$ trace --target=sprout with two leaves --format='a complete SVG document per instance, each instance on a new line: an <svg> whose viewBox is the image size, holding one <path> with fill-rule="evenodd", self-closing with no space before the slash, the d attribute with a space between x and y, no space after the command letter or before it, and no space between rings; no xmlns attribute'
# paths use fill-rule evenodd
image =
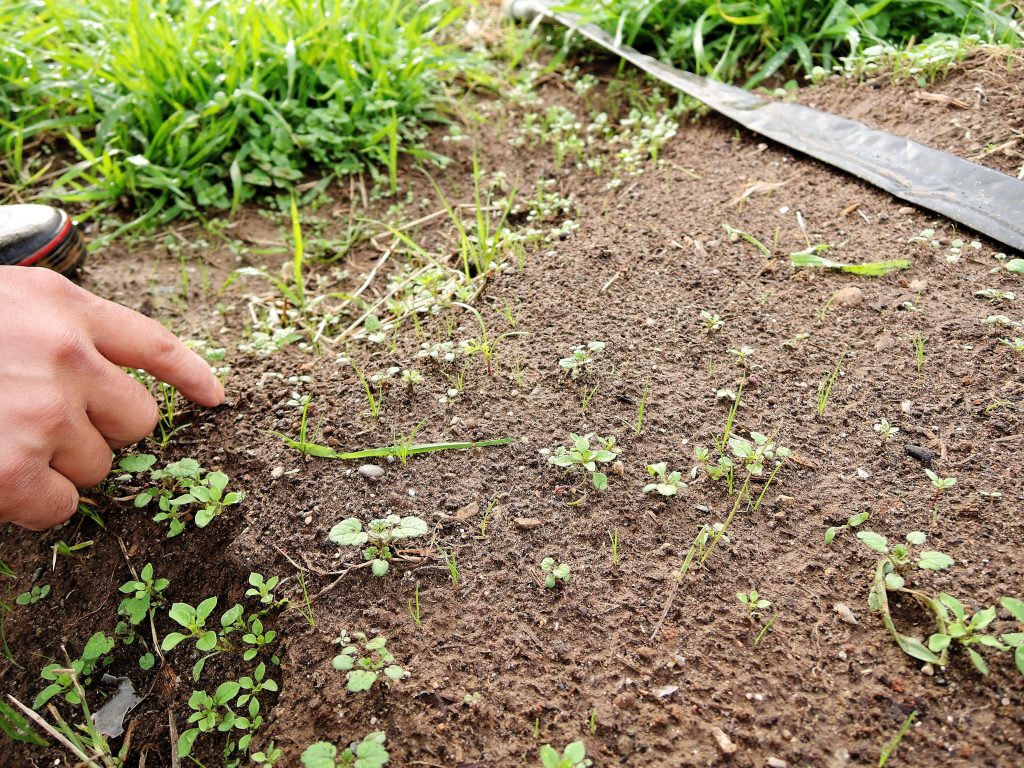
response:
<svg viewBox="0 0 1024 768"><path fill-rule="evenodd" d="M383 576L388 572L391 560L398 554L397 541L426 535L429 529L427 523L419 517L411 516L401 517L392 514L385 518L372 520L364 532L362 521L357 518L348 518L335 525L329 533L329 539L340 546L363 547L363 559L369 563L373 574L379 577Z"/></svg>

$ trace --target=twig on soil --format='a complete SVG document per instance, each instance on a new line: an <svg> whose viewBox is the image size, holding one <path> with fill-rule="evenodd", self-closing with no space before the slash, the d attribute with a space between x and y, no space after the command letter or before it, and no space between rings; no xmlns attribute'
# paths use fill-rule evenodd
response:
<svg viewBox="0 0 1024 768"><path fill-rule="evenodd" d="M653 642L656 638L666 620L668 614L680 585L681 580L677 579L673 585L665 604L663 611L659 620L651 635L651 641Z"/></svg>
<svg viewBox="0 0 1024 768"><path fill-rule="evenodd" d="M623 268L617 272L601 287L601 292L606 292L609 287L623 274L624 274L627 268Z"/></svg>
<svg viewBox="0 0 1024 768"><path fill-rule="evenodd" d="M174 716L172 711L168 709L168 724L171 749L171 768L181 768L180 758L178 750L178 733Z"/></svg>

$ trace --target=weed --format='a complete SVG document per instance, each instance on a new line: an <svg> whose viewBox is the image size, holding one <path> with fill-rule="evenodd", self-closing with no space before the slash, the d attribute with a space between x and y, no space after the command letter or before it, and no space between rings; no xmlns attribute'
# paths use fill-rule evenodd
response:
<svg viewBox="0 0 1024 768"><path fill-rule="evenodd" d="M152 611L166 603L162 593L171 584L168 579L155 577L154 570L152 563L147 563L138 574L138 578L127 581L119 587L119 591L125 595L118 607L117 611L119 615L124 615L132 625L139 625Z"/></svg>
<svg viewBox="0 0 1024 768"><path fill-rule="evenodd" d="M817 395L817 414L819 418L823 416L828 403L833 386L840 373L841 367L845 359L845 351L840 355L834 368L830 374L819 384Z"/></svg>
<svg viewBox="0 0 1024 768"><path fill-rule="evenodd" d="M619 533L619 529L616 528L609 532L609 537L611 548L611 558L613 566L618 566L619 562L619 546L620 540Z"/></svg>
<svg viewBox="0 0 1024 768"><path fill-rule="evenodd" d="M420 590L420 583L418 580L415 584L414 593L414 599L408 602L408 611L414 622L414 623L418 628L421 624Z"/></svg>
<svg viewBox="0 0 1024 768"><path fill-rule="evenodd" d="M944 490L952 487L956 484L957 480L955 477L942 478L930 469L925 469L925 472L935 490L934 495L937 496Z"/></svg>
<svg viewBox="0 0 1024 768"><path fill-rule="evenodd" d="M584 345L580 345L573 348L568 356L559 360L559 366L568 373L569 377L574 380L590 375L591 369L595 362L595 356L603 352L606 346L605 342L591 341Z"/></svg>
<svg viewBox="0 0 1024 768"><path fill-rule="evenodd" d="M539 754L543 768L584 768L592 765L592 761L586 758L586 750L584 742L576 741L567 745L561 753L549 744L541 745Z"/></svg>
<svg viewBox="0 0 1024 768"><path fill-rule="evenodd" d="M100 631L93 634L86 643L80 657L73 660L69 659L67 664L51 663L42 669L40 675L43 680L51 682L34 699L32 708L37 710L57 695L63 695L66 701L77 706L82 706L85 700L81 685L89 685L93 675L100 666L109 664L112 660L109 655L115 644L115 639Z"/></svg>
<svg viewBox="0 0 1024 768"><path fill-rule="evenodd" d="M481 314L475 308L460 302L453 302L453 304L467 310L474 315L480 330L480 335L461 342L461 349L466 356L481 355L486 365L488 374L493 374L493 359L501 342L506 338L525 335L527 333L520 331L509 331L494 337L491 336Z"/></svg>
<svg viewBox="0 0 1024 768"><path fill-rule="evenodd" d="M49 595L52 587L48 585L33 585L30 590L22 593L17 596L15 600L16 604L23 606L34 605Z"/></svg>
<svg viewBox="0 0 1024 768"><path fill-rule="evenodd" d="M657 482L646 485L643 489L643 494L657 493L665 497L675 496L680 490L684 490L687 486L682 480L681 472L675 471L667 474L667 462L661 462L656 464L647 466L647 473L658 478Z"/></svg>
<svg viewBox="0 0 1024 768"><path fill-rule="evenodd" d="M645 384L637 410L637 415L633 425L633 430L635 435L639 436L642 432L648 399L650 392L650 380L648 379Z"/></svg>
<svg viewBox="0 0 1024 768"><path fill-rule="evenodd" d="M273 740L261 750L254 752L250 754L250 759L255 763L262 768L273 768L275 763L281 759L284 755L283 750L276 746Z"/></svg>
<svg viewBox="0 0 1024 768"><path fill-rule="evenodd" d="M761 597L756 589L752 588L749 593L737 592L736 595L737 600L746 608L749 620L754 621L756 615L761 611L772 607L772 603Z"/></svg>
<svg viewBox="0 0 1024 768"><path fill-rule="evenodd" d="M296 579L300 586L303 596L302 612L303 616L310 628L315 628L315 619L311 603L304 571L300 570L296 574Z"/></svg>
<svg viewBox="0 0 1024 768"><path fill-rule="evenodd" d="M301 756L302 768L381 768L389 762L389 754L385 748L386 737L384 731L376 731L367 735L360 741L354 742L339 754L335 746L327 742L318 742L311 745L304 750Z"/></svg>
<svg viewBox="0 0 1024 768"><path fill-rule="evenodd" d="M735 356L740 366L746 368L749 364L748 362L750 357L755 354L755 350L747 346L742 346L738 348L729 348L729 353Z"/></svg>
<svg viewBox="0 0 1024 768"><path fill-rule="evenodd" d="M874 430L880 434L883 444L896 434L900 432L900 429L894 426L890 425L886 418L882 418L880 421L874 424Z"/></svg>
<svg viewBox="0 0 1024 768"><path fill-rule="evenodd" d="M886 745L881 751L878 762L878 768L884 768L888 760L898 747L904 737L909 731L918 713L915 709L904 720L895 736Z"/></svg>
<svg viewBox="0 0 1024 768"><path fill-rule="evenodd" d="M73 557L78 553L94 546L94 541L90 540L70 545L62 540L51 546L52 556L51 570L55 570L58 556L69 557Z"/></svg>
<svg viewBox="0 0 1024 768"><path fill-rule="evenodd" d="M176 404L177 392L175 388L163 382L156 382L161 397L162 405L157 425L160 435L159 446L162 451L177 433L190 426L190 424L174 425L176 414Z"/></svg>
<svg viewBox="0 0 1024 768"><path fill-rule="evenodd" d="M17 578L17 574L5 563L0 559L0 576L5 576L13 578Z"/></svg>
<svg viewBox="0 0 1024 768"><path fill-rule="evenodd" d="M571 577L571 571L570 566L564 563L556 563L554 558L548 557L543 560L540 566L542 571L545 575L544 584L547 589L555 589L557 585L567 586Z"/></svg>
<svg viewBox="0 0 1024 768"><path fill-rule="evenodd" d="M460 574L457 561L456 551L452 550L447 552L442 552L453 589L458 589L460 581Z"/></svg>
<svg viewBox="0 0 1024 768"><path fill-rule="evenodd" d="M48 746L48 742L36 733L29 723L19 712L0 700L0 732L12 741L26 743L44 747Z"/></svg>
<svg viewBox="0 0 1024 768"><path fill-rule="evenodd" d="M854 515L848 518L847 522L841 526L834 526L827 529L824 536L824 543L827 545L831 544L837 534L847 529L852 529L856 528L868 520L870 516L870 512L862 512Z"/></svg>
<svg viewBox="0 0 1024 768"><path fill-rule="evenodd" d="M822 244L800 252L790 254L791 265L796 268L818 268L835 270L862 276L879 277L884 276L895 270L909 269L909 260L902 259L854 264L845 264L817 255L821 251L829 250L830 246Z"/></svg>
<svg viewBox="0 0 1024 768"><path fill-rule="evenodd" d="M755 638L754 646L756 649L773 626L779 615L776 611L768 620L761 629Z"/></svg>
<svg viewBox="0 0 1024 768"><path fill-rule="evenodd" d="M390 569L390 560L400 553L395 542L405 539L426 535L429 529L426 522L415 516L400 517L396 515L389 515L385 518L372 520L364 531L362 522L357 518L348 518L335 525L328 534L329 539L340 546L363 547L364 562L369 563L374 576L383 577Z"/></svg>
<svg viewBox="0 0 1024 768"><path fill-rule="evenodd" d="M386 647L387 641L382 635L369 639L365 633L355 631L351 636L344 632L333 642L343 647L340 653L333 658L332 665L335 670L346 672L346 689L351 692L361 692L369 690L382 675L389 681L399 681L408 677L410 673L394 663L394 657Z"/></svg>
<svg viewBox="0 0 1024 768"><path fill-rule="evenodd" d="M1008 338L1001 338L998 342L1012 349L1018 358L1024 357L1024 338L1017 337L1012 339Z"/></svg>
<svg viewBox="0 0 1024 768"><path fill-rule="evenodd" d="M253 572L249 574L248 581L250 588L246 590L245 596L257 598L258 602L263 605L274 607L280 606L287 602L286 600L278 601L273 593L280 581L280 577L274 575L268 579L258 572Z"/></svg>
<svg viewBox="0 0 1024 768"><path fill-rule="evenodd" d="M922 336L915 336L913 339L913 347L915 355L916 368L920 372L925 362L925 347L926 339Z"/></svg>
<svg viewBox="0 0 1024 768"><path fill-rule="evenodd" d="M605 438L590 434L581 436L571 432L570 439L573 445L569 448L559 445L548 459L549 463L567 470L581 469L589 473L593 487L600 492L608 487L607 475L597 470L597 464L612 462L621 450L616 444L613 436ZM590 446L595 441L599 447L595 450Z"/></svg>
<svg viewBox="0 0 1024 768"><path fill-rule="evenodd" d="M772 254L771 250L751 234L738 229L728 224L723 222L722 227L726 232L732 242L742 239L756 247L761 252L764 257L771 258Z"/></svg>
<svg viewBox="0 0 1024 768"><path fill-rule="evenodd" d="M705 332L709 335L719 330L724 327L725 322L718 314L705 310L700 310L700 318L704 326Z"/></svg>

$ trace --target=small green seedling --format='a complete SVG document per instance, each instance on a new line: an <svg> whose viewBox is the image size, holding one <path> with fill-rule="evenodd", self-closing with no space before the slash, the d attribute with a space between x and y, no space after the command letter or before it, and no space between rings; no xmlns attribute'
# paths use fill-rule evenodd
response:
<svg viewBox="0 0 1024 768"><path fill-rule="evenodd" d="M581 436L571 432L570 437L573 447L558 446L548 460L551 464L569 470L579 467L590 474L593 487L600 492L608 487L607 475L596 468L598 464L612 462L622 449L615 445L614 435L606 438L591 433ZM599 447L595 450L590 446L595 441Z"/></svg>
<svg viewBox="0 0 1024 768"><path fill-rule="evenodd" d="M66 664L50 663L39 672L42 679L51 683L33 699L32 709L38 710L55 696L62 694L67 702L77 706L83 703L83 686L88 686L92 681L92 676L98 667L110 664L113 660L110 654L115 644L115 639L102 631L93 634L86 643L80 657Z"/></svg>
<svg viewBox="0 0 1024 768"><path fill-rule="evenodd" d="M825 411L834 385L841 371L841 367L845 359L845 350L840 355L831 373L825 377L819 385L817 393L817 414L819 418L823 416Z"/></svg>
<svg viewBox="0 0 1024 768"><path fill-rule="evenodd" d="M916 369L920 372L925 362L925 349L926 339L922 336L915 336L913 339L913 345L915 356Z"/></svg>
<svg viewBox="0 0 1024 768"><path fill-rule="evenodd" d="M218 634L215 630L206 628L206 621L216 607L218 597L212 596L202 601L194 607L186 603L174 603L167 614L171 619L185 629L188 633L172 632L166 635L162 642L162 650L166 652L172 650L187 639L194 639L198 651L205 653L213 651L217 644Z"/></svg>
<svg viewBox="0 0 1024 768"><path fill-rule="evenodd" d="M853 529L859 526L869 519L871 513L867 512L863 512L850 517L844 525L840 526L834 526L827 529L824 536L824 541L826 545L831 544L837 534L846 529Z"/></svg>
<svg viewBox="0 0 1024 768"><path fill-rule="evenodd" d="M1024 356L1024 338L1016 337L1012 339L1008 338L1000 338L1000 343L1011 348L1018 358Z"/></svg>
<svg viewBox="0 0 1024 768"><path fill-rule="evenodd" d="M301 756L302 768L381 768L389 762L389 753L385 750L386 734L382 731L376 731L367 735L360 741L354 742L339 754L335 746L327 742L316 742L305 749Z"/></svg>
<svg viewBox="0 0 1024 768"><path fill-rule="evenodd" d="M887 442L887 441L901 431L899 428L892 425L883 417L880 421L874 424L874 430L880 434L883 443Z"/></svg>
<svg viewBox="0 0 1024 768"><path fill-rule="evenodd" d="M647 466L647 470L650 475L658 478L657 482L646 485L643 489L643 494L656 493L666 497L675 496L679 491L683 490L688 486L682 480L681 472L675 470L667 475L667 462L662 462Z"/></svg>
<svg viewBox="0 0 1024 768"><path fill-rule="evenodd" d="M585 768L593 764L591 760L586 758L586 749L583 741L576 741L567 745L561 754L549 744L541 745L539 753L543 768Z"/></svg>
<svg viewBox="0 0 1024 768"><path fill-rule="evenodd" d="M796 268L818 268L836 270L851 274L872 277L881 277L895 270L901 270L909 268L909 260L902 259L854 264L847 264L839 262L817 255L818 252L829 249L828 245L819 245L800 252L790 253L791 265Z"/></svg>
<svg viewBox="0 0 1024 768"><path fill-rule="evenodd" d="M619 550L620 537L618 528L616 528L609 532L609 538L611 549L611 558L613 566L618 566L620 561Z"/></svg>
<svg viewBox="0 0 1024 768"><path fill-rule="evenodd" d="M570 580L571 574L570 566L564 563L557 563L553 558L549 557L543 560L540 567L542 572L546 574L544 584L547 589L554 589L560 584L563 586L567 586Z"/></svg>
<svg viewBox="0 0 1024 768"><path fill-rule="evenodd" d="M261 768L274 768L274 765L283 758L284 754L283 750L275 745L275 741L271 741L263 749L252 753L249 758Z"/></svg>
<svg viewBox="0 0 1024 768"><path fill-rule="evenodd" d="M365 633L355 632L350 636L344 631L334 642L343 646L342 651L332 660L332 665L335 670L346 672L347 690L351 692L361 692L369 690L382 675L389 681L399 681L408 677L410 673L394 663L394 657L386 647L387 639L380 635L369 640Z"/></svg>
<svg viewBox="0 0 1024 768"><path fill-rule="evenodd" d="M574 380L591 374L591 368L595 361L595 356L603 351L607 345L603 342L597 341L591 341L584 345L580 345L573 348L568 356L559 360L559 366L569 374L570 378Z"/></svg>
<svg viewBox="0 0 1024 768"><path fill-rule="evenodd" d="M253 572L249 574L248 581L250 588L244 593L248 597L252 597L256 598L263 605L278 607L288 601L284 600L278 601L274 594L274 590L280 582L280 576L273 576L268 579L258 572Z"/></svg>
<svg viewBox="0 0 1024 768"><path fill-rule="evenodd" d="M234 729L249 730L251 724L246 717L237 715L232 707L234 701L240 690L240 684L236 681L225 681L218 686L212 696L204 690L193 691L187 703L192 712L187 721L193 726L180 734L178 741L178 752L180 757L188 757L191 753L195 742L201 734L216 732L228 732Z"/></svg>
<svg viewBox="0 0 1024 768"><path fill-rule="evenodd" d="M1009 652L1010 647L1002 643L995 636L982 633L996 618L997 610L994 605L970 615L963 604L950 594L943 592L937 596L937 603L942 612L945 626L928 638L928 649L937 654L944 653L954 642L964 648L977 671L984 676L988 674L988 667L983 657L971 645L983 646Z"/></svg>
<svg viewBox="0 0 1024 768"><path fill-rule="evenodd" d="M700 318L704 326L705 332L709 335L721 329L726 324L718 314L705 310L700 310Z"/></svg>
<svg viewBox="0 0 1024 768"><path fill-rule="evenodd" d="M119 587L119 591L127 596L123 598L118 608L118 614L125 616L133 626L140 624L149 614L151 610L165 603L162 593L171 584L167 578L155 578L153 564L147 563L139 573L138 579L129 580Z"/></svg>
<svg viewBox="0 0 1024 768"><path fill-rule="evenodd" d="M390 569L390 562L399 552L394 542L425 535L429 529L427 523L419 517L412 516L400 517L396 515L389 515L385 518L372 520L364 531L362 522L357 518L348 518L335 525L328 534L329 539L340 546L362 547L367 545L363 551L364 562L369 563L374 576L383 577Z"/></svg>
<svg viewBox="0 0 1024 768"><path fill-rule="evenodd" d="M771 608L772 604L771 602L761 597L756 589L752 588L749 593L739 592L736 593L737 600L747 609L749 619L753 621L756 615L759 611Z"/></svg>
<svg viewBox="0 0 1024 768"><path fill-rule="evenodd" d="M956 484L957 480L955 477L949 477L945 478L941 477L931 470L929 469L925 469L926 474L935 489L934 495L938 496L942 491L952 487Z"/></svg>
<svg viewBox="0 0 1024 768"><path fill-rule="evenodd" d="M1014 650L1014 657L1015 663L1020 673L1024 676L1024 601L1010 596L1003 596L1000 601L1001 606L1009 612L1018 625L1017 631L1003 634L1000 639Z"/></svg>
<svg viewBox="0 0 1024 768"><path fill-rule="evenodd" d="M92 547L96 543L92 540L82 542L72 545L68 545L65 541L61 540L51 547L53 555L52 556L51 570L55 570L58 556L69 557L73 557L77 553Z"/></svg>
<svg viewBox="0 0 1024 768"><path fill-rule="evenodd" d="M49 595L51 589L51 585L33 585L29 591L19 594L15 600L16 604L23 606L32 605L37 603Z"/></svg>
<svg viewBox="0 0 1024 768"><path fill-rule="evenodd" d="M748 359L756 352L753 348L746 346L741 346L739 349L731 348L728 350L730 354L734 355L737 359L741 367L747 368L748 364Z"/></svg>

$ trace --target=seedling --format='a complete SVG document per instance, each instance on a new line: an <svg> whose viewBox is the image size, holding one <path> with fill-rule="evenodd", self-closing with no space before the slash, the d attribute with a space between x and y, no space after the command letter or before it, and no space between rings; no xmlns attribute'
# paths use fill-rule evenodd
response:
<svg viewBox="0 0 1024 768"><path fill-rule="evenodd" d="M72 557L77 553L94 546L94 541L91 540L70 545L62 540L50 547L53 553L52 558L51 570L55 571L58 556Z"/></svg>
<svg viewBox="0 0 1024 768"><path fill-rule="evenodd" d="M401 555L395 543L401 540L425 535L429 529L427 523L420 518L413 516L400 517L396 515L389 515L385 518L372 520L364 532L362 522L357 518L349 518L335 525L328 534L329 539L340 546L365 547L363 551L364 561L370 564L371 570L375 576L382 577L389 571L391 559Z"/></svg>
<svg viewBox="0 0 1024 768"><path fill-rule="evenodd" d="M853 529L864 523L870 516L869 511L852 515L843 526L834 526L827 529L824 536L824 541L826 545L831 544L837 534L847 529Z"/></svg>
<svg viewBox="0 0 1024 768"><path fill-rule="evenodd" d="M597 465L614 461L621 450L615 443L615 436L601 437L591 433L581 436L571 432L570 438L572 447L558 446L548 458L549 463L570 471L581 469L590 474L592 485L598 491L604 491L608 485L607 474L598 471ZM599 447L594 449L590 446L595 441Z"/></svg>
<svg viewBox="0 0 1024 768"><path fill-rule="evenodd" d="M251 754L249 758L261 768L274 768L275 763L282 759L284 754L282 749L276 746L273 740L263 749Z"/></svg>
<svg viewBox="0 0 1024 768"><path fill-rule="evenodd" d="M833 370L819 385L817 396L817 414L819 418L823 415L827 406L833 386L840 372L841 367L845 359L845 350L840 356Z"/></svg>
<svg viewBox="0 0 1024 768"><path fill-rule="evenodd" d="M258 572L251 572L248 578L248 582L251 587L244 593L248 597L252 597L257 598L262 605L277 607L287 602L287 600L278 601L275 596L273 591L280 582L280 577L274 575L268 579Z"/></svg>
<svg viewBox="0 0 1024 768"><path fill-rule="evenodd" d="M115 644L114 638L100 631L93 634L86 643L80 657L65 664L51 663L41 670L40 676L51 683L38 694L32 704L32 708L37 710L57 695L63 695L66 701L77 706L82 706L85 700L82 685L89 685L95 672L99 666L108 664L113 660L109 655Z"/></svg>
<svg viewBox="0 0 1024 768"><path fill-rule="evenodd" d="M1018 358L1024 356L1024 338L1017 337L1012 339L1008 338L1000 338L1000 343L1011 348Z"/></svg>
<svg viewBox="0 0 1024 768"><path fill-rule="evenodd" d="M333 669L346 672L346 689L351 692L367 692L382 675L389 681L398 681L408 677L410 673L394 663L394 657L386 647L387 639L380 635L369 640L365 633L355 632L350 636L344 631L334 642L344 647L332 662Z"/></svg>
<svg viewBox="0 0 1024 768"><path fill-rule="evenodd" d="M452 586L456 590L460 582L460 575L457 562L456 551L452 550L448 552L442 552L449 575Z"/></svg>
<svg viewBox="0 0 1024 768"><path fill-rule="evenodd" d="M884 768L892 754L896 751L903 738L908 732L918 713L915 709L907 716L894 737L882 750L879 757L878 768Z"/></svg>
<svg viewBox="0 0 1024 768"><path fill-rule="evenodd" d="M896 434L900 432L900 429L894 426L890 425L886 418L882 418L880 421L874 424L874 430L880 434L883 444Z"/></svg>
<svg viewBox="0 0 1024 768"><path fill-rule="evenodd" d="M924 469L935 490L934 495L936 498L942 491L952 487L956 484L957 480L955 477L942 478L930 469Z"/></svg>
<svg viewBox="0 0 1024 768"><path fill-rule="evenodd" d="M385 748L386 737L384 731L376 731L367 735L360 741L354 742L339 754L335 746L327 742L316 742L305 749L301 756L302 768L381 768L389 762L389 754Z"/></svg>
<svg viewBox="0 0 1024 768"><path fill-rule="evenodd" d="M611 546L611 557L613 566L617 566L619 563L619 544L620 540L619 535L619 529L615 528L614 530L609 532L609 538Z"/></svg>
<svg viewBox="0 0 1024 768"><path fill-rule="evenodd" d="M420 589L420 583L418 580L415 584L414 593L414 599L409 601L407 607L410 615L417 627L421 625Z"/></svg>
<svg viewBox="0 0 1024 768"><path fill-rule="evenodd" d="M742 346L739 348L730 348L728 352L736 357L741 367L747 368L749 359L755 352L755 350L747 346Z"/></svg>
<svg viewBox="0 0 1024 768"><path fill-rule="evenodd" d="M633 430L635 435L639 436L642 432L647 403L650 392L650 380L648 379L645 383L644 389L638 406L637 415L633 425Z"/></svg>
<svg viewBox="0 0 1024 768"><path fill-rule="evenodd" d="M544 584L547 589L555 589L558 585L567 586L570 580L571 574L570 566L564 563L556 563L555 558L547 557L541 563L541 571L546 574Z"/></svg>
<svg viewBox="0 0 1024 768"><path fill-rule="evenodd" d="M236 714L231 706L241 688L238 681L225 681L218 686L211 697L205 690L193 691L187 703L192 712L188 719L188 723L194 725L180 734L177 745L179 756L188 757L191 753L197 738L203 733L220 732L228 732L234 729L249 731L251 723L247 718Z"/></svg>
<svg viewBox="0 0 1024 768"><path fill-rule="evenodd" d="M718 314L705 310L700 310L700 318L704 326L705 332L709 335L721 329L726 324Z"/></svg>
<svg viewBox="0 0 1024 768"><path fill-rule="evenodd" d="M882 277L895 270L901 270L909 268L909 260L902 259L854 264L847 264L839 262L817 255L820 252L828 250L830 246L822 244L814 246L804 251L789 254L792 266L796 268L818 268L836 270L852 274L871 277Z"/></svg>
<svg viewBox="0 0 1024 768"><path fill-rule="evenodd" d="M48 585L33 585L29 591L19 594L15 600L16 604L23 606L34 605L49 595L52 586Z"/></svg>
<svg viewBox="0 0 1024 768"><path fill-rule="evenodd" d="M177 433L190 426L190 424L174 425L176 414L175 404L177 392L174 387L162 382L157 382L163 405L160 412L160 416L157 425L160 434L159 446L162 451Z"/></svg>
<svg viewBox="0 0 1024 768"><path fill-rule="evenodd" d="M559 360L559 366L568 373L569 377L573 380L590 375L592 367L595 362L595 356L603 352L606 346L605 342L591 341L584 345L580 345L573 348L568 356Z"/></svg>
<svg viewBox="0 0 1024 768"><path fill-rule="evenodd" d="M926 339L922 336L915 336L913 339L913 346L915 355L916 369L920 372L925 362L925 347Z"/></svg>
<svg viewBox="0 0 1024 768"><path fill-rule="evenodd" d="M682 480L681 472L675 470L667 475L667 462L661 462L647 466L647 473L658 478L657 482L646 485L643 489L643 494L657 493L665 497L675 496L679 491L684 490L687 486Z"/></svg>
<svg viewBox="0 0 1024 768"><path fill-rule="evenodd" d="M218 636L217 631L206 628L206 621L215 608L218 599L215 595L202 601L195 607L185 603L174 603L167 615L176 623L186 629L187 633L177 632L172 632L165 636L162 642L162 650L166 652L172 650L187 639L194 639L197 651L206 653L214 650L217 644Z"/></svg>
<svg viewBox="0 0 1024 768"><path fill-rule="evenodd" d="M453 306L459 306L474 315L480 330L480 335L462 342L461 349L467 356L479 355L483 358L489 375L493 375L493 360L500 343L505 339L510 337L528 335L523 331L509 331L496 336L492 337L479 311L467 304L460 302L453 302Z"/></svg>
<svg viewBox="0 0 1024 768"><path fill-rule="evenodd" d="M593 764L591 760L586 758L586 749L583 741L576 741L567 745L561 754L549 744L541 745L539 754L543 768L585 768Z"/></svg>
<svg viewBox="0 0 1024 768"><path fill-rule="evenodd" d="M911 596L927 608L936 618L941 632L944 626L943 610L935 600L921 592L905 588L905 576L914 569L931 570L946 570L954 564L954 560L942 552L931 550L918 550L926 542L926 535L918 530L907 534L905 543L890 545L885 537L870 531L857 532L857 537L870 549L881 556L877 561L872 585L869 595L869 606L881 614L883 622L893 638L903 651L914 658L945 667L947 657L945 650L937 655L917 639L903 634L898 631L891 617L888 600L888 592L902 592Z"/></svg>
<svg viewBox="0 0 1024 768"><path fill-rule="evenodd" d="M26 718L22 716L19 712L0 700L0 732L12 741L26 743L42 747L48 746L48 742L40 736L31 726Z"/></svg>
<svg viewBox="0 0 1024 768"><path fill-rule="evenodd" d="M942 621L938 622L939 630L928 638L928 649L935 653L942 654L955 642L964 648L977 671L984 676L988 674L988 667L984 659L971 645L985 646L1002 651L1010 651L1010 647L1000 642L995 636L982 633L996 618L997 610L995 606L991 606L972 615L968 614L963 604L952 595L942 592L933 602L942 612Z"/></svg>
<svg viewBox="0 0 1024 768"><path fill-rule="evenodd" d="M739 592L736 593L737 600L747 609L748 619L754 621L756 615L759 611L771 608L772 604L771 602L761 597L756 589L752 588L749 593Z"/></svg>
<svg viewBox="0 0 1024 768"><path fill-rule="evenodd" d="M127 595L120 603L117 611L119 615L124 615L133 627L139 624L158 606L162 606L166 602L162 593L171 584L167 578L155 578L153 564L147 563L139 573L138 579L129 580L119 587L120 592Z"/></svg>

